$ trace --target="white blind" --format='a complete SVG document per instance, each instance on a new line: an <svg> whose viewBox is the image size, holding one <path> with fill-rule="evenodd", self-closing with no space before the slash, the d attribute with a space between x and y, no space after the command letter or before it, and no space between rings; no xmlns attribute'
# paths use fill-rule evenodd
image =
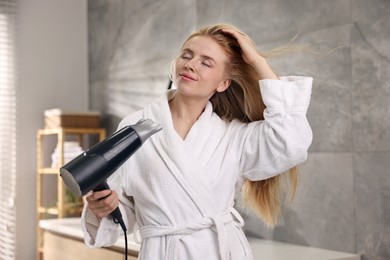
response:
<svg viewBox="0 0 390 260"><path fill-rule="evenodd" d="M0 259L15 259L15 228L16 220L14 202L15 198L16 180L16 50L17 0L0 0Z"/></svg>

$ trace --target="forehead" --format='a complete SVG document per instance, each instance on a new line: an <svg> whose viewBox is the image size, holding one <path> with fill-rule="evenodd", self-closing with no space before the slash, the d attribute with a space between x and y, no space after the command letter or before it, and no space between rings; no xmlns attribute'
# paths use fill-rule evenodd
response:
<svg viewBox="0 0 390 260"><path fill-rule="evenodd" d="M191 38L183 45L182 50L188 49L194 53L196 55L198 55L210 57L216 61L217 62L224 62L228 59L226 54L222 47L213 39L211 37L205 36L196 36Z"/></svg>

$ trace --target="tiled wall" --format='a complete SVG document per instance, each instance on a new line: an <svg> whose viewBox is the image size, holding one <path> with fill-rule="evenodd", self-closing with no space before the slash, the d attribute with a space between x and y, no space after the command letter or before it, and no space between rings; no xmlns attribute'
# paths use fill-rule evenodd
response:
<svg viewBox="0 0 390 260"><path fill-rule="evenodd" d="M101 1L91 0L89 4L89 51L91 108L103 112L105 125L112 131L123 116L140 108L157 97L166 89L170 62L184 39L191 31L201 25L217 22L227 22L235 24L252 37L261 51L286 43L298 33L297 43L310 44L322 54L299 54L269 61L280 75L296 74L314 77L312 101L308 116L314 132L314 139L307 162L301 168L301 183L298 195L292 206L285 210L278 226L272 230L268 230L250 213L246 214L247 229L253 235L294 243L363 254L365 259L390 259L390 77L390 2L386 0L343 0L327 1L305 0L290 1L276 0L218 0L214 1L196 0L137 1L133 0L120 1L110 0ZM321 55L338 46L344 46L327 55Z"/></svg>

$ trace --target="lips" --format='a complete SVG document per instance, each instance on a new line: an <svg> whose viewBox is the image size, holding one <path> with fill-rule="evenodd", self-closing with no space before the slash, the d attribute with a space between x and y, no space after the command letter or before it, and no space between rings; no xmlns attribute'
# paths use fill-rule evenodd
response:
<svg viewBox="0 0 390 260"><path fill-rule="evenodd" d="M184 73L180 73L179 76L184 80L196 81L196 79L188 74Z"/></svg>

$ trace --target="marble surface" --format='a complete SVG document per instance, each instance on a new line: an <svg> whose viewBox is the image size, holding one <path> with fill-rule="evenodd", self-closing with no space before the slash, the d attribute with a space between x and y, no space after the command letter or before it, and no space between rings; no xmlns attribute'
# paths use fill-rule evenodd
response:
<svg viewBox="0 0 390 260"><path fill-rule="evenodd" d="M390 15L368 20L361 20L355 23L352 29L352 36L353 43L351 46L352 70L352 82L354 86L353 92L353 129L352 134L354 142L354 148L358 151L390 151L390 112L390 50L389 46L390 38L390 31L383 28L390 28Z"/></svg>
<svg viewBox="0 0 390 260"><path fill-rule="evenodd" d="M355 252L355 225L353 221L354 216L353 155L350 153L340 153L336 155L329 153L314 153L309 155L308 161L299 168L299 177L300 181L296 197L290 205L286 204L281 214L278 225L274 229L270 229L265 226L257 216L250 211L246 210L245 220L246 222L245 229L249 235L270 239L278 241L350 252Z"/></svg>
<svg viewBox="0 0 390 260"><path fill-rule="evenodd" d="M356 193L354 204L356 209L356 234L357 252L363 252L363 260L390 259L390 169L390 152L384 152L382 153L359 153L354 156L355 177L354 182Z"/></svg>
<svg viewBox="0 0 390 260"><path fill-rule="evenodd" d="M390 147L390 0L349 0L327 1L305 0L290 1L276 0L214 0L185 0L146 1L89 0L89 20L90 108L102 112L104 125L110 133L115 129L120 119L125 115L141 108L161 94L166 88L168 81L169 65L185 37L197 26L218 22L227 22L235 24L252 37L260 51L283 45L298 35L293 44L308 45L313 52L299 53L268 61L279 75L296 74L314 77L314 81L311 105L308 112L308 118L313 130L314 138L308 161L303 166L301 189L292 207L284 211L280 225L273 231L265 229L252 213L248 213L246 221L257 236L293 243L337 250L362 253L362 259L390 259L390 242L385 233L390 227L385 200L388 196L389 186L385 176L389 176L388 166ZM375 170L375 177L371 177Z"/></svg>
<svg viewBox="0 0 390 260"><path fill-rule="evenodd" d="M252 248L255 259L289 260L293 259L306 260L353 260L358 260L360 259L359 255L311 247L302 246L254 238L248 238L249 242ZM40 227L47 231L52 232L79 240L83 240L83 234L80 228L80 218L67 218L65 219L60 219L40 220ZM138 252L140 248L140 245L134 242L132 234L128 234L128 246L129 250ZM120 237L118 241L112 246L118 248L123 249L125 244L124 238Z"/></svg>

